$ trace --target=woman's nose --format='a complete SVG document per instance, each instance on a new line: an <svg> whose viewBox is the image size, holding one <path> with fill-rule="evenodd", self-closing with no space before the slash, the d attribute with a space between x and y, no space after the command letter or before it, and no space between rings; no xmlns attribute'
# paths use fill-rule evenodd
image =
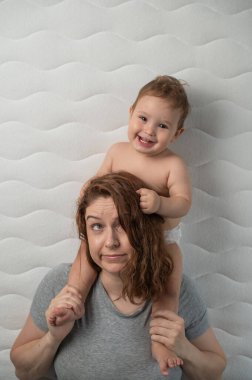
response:
<svg viewBox="0 0 252 380"><path fill-rule="evenodd" d="M120 244L120 242L115 231L112 228L108 233L106 238L106 242L105 244L107 248L114 249L118 248Z"/></svg>

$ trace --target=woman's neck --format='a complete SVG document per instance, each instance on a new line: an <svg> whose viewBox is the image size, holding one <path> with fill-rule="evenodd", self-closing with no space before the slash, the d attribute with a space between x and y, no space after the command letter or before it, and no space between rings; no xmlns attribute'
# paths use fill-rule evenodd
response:
<svg viewBox="0 0 252 380"><path fill-rule="evenodd" d="M113 301L117 299L121 298L122 294L123 284L119 274L112 274L105 271L100 272L100 279L110 299Z"/></svg>
<svg viewBox="0 0 252 380"><path fill-rule="evenodd" d="M138 310L142 308L145 302L138 299L135 300L136 304L131 302L127 297L123 299L122 294L123 284L119 274L112 274L102 271L100 274L100 279L106 292L107 292L108 296L116 308L122 313L126 315L131 315L138 311Z"/></svg>

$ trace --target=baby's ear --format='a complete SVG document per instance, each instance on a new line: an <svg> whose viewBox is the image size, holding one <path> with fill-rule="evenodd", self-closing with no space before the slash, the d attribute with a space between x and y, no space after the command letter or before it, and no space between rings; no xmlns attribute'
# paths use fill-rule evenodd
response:
<svg viewBox="0 0 252 380"><path fill-rule="evenodd" d="M184 132L184 128L181 128L177 129L177 130L174 137L177 138Z"/></svg>
<svg viewBox="0 0 252 380"><path fill-rule="evenodd" d="M177 129L177 130L171 141L172 144L175 140L177 140L178 137L184 132L184 128L181 128Z"/></svg>

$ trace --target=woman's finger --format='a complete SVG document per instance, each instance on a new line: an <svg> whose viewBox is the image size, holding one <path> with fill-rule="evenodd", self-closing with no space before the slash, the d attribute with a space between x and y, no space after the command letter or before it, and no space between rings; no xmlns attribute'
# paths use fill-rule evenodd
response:
<svg viewBox="0 0 252 380"><path fill-rule="evenodd" d="M164 318L171 321L184 320L174 312L169 310L157 310L156 312L151 315L152 316L152 320L159 317L162 318Z"/></svg>
<svg viewBox="0 0 252 380"><path fill-rule="evenodd" d="M150 328L150 335L160 335L168 337L171 337L176 335L175 329L169 329L165 327L157 326L155 326Z"/></svg>

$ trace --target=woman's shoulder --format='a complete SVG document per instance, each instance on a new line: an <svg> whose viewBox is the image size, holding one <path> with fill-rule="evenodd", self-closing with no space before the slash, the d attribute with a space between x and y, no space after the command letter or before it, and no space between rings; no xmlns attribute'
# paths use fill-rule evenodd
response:
<svg viewBox="0 0 252 380"><path fill-rule="evenodd" d="M61 278L67 277L71 267L71 264L69 263L61 263L50 269L49 270L46 275L45 278L50 279L48 278L52 278L56 280L57 280Z"/></svg>
<svg viewBox="0 0 252 380"><path fill-rule="evenodd" d="M183 275L181 286L180 296L179 311L179 315L184 319L185 323L186 333L189 338L194 338L202 334L209 326L208 318L207 313L207 308L205 303L195 283L192 279L185 275Z"/></svg>
<svg viewBox="0 0 252 380"><path fill-rule="evenodd" d="M69 272L71 267L71 263L62 263L50 269L41 281L38 287L38 289L49 289L55 293L59 292L65 285L67 281Z"/></svg>
<svg viewBox="0 0 252 380"><path fill-rule="evenodd" d="M195 281L187 275L185 274L183 274L182 279L181 285L181 289L183 292L188 291L192 291L196 290Z"/></svg>
<svg viewBox="0 0 252 380"><path fill-rule="evenodd" d="M196 284L194 280L186 275L184 274L182 278L180 294L180 304L185 307L187 304L190 308L191 303L195 305L195 303L204 305L205 306L203 301Z"/></svg>
<svg viewBox="0 0 252 380"><path fill-rule="evenodd" d="M70 269L72 264L70 263L61 263L56 266L50 269L48 273L49 276L53 276L60 277L68 276Z"/></svg>
<svg viewBox="0 0 252 380"><path fill-rule="evenodd" d="M69 264L61 264L49 270L42 280L38 286L34 295L30 310L31 315L33 320L38 327L43 331L47 331L47 324L45 316L45 312L47 309L51 301L59 292L65 285L67 281L68 275L71 265Z"/></svg>

